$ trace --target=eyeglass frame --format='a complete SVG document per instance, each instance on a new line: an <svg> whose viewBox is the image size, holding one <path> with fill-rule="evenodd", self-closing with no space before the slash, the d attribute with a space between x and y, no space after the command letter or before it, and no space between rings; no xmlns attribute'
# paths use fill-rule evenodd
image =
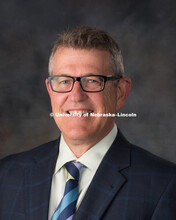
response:
<svg viewBox="0 0 176 220"><path fill-rule="evenodd" d="M67 93L72 91L73 87L75 82L78 81L81 87L84 92L100 92L104 90L106 82L109 81L113 81L117 80L119 81L122 77L123 76L118 77L114 76L111 76L99 75L90 74L88 75L77 77L70 76L64 75L59 75L49 76L48 79L50 86L52 90L53 91L59 93ZM104 81L103 88L101 90L95 91L88 91L83 88L81 80L83 78L88 77L90 76L94 76L101 77L104 79L103 83ZM52 85L51 81L54 77L55 78L57 77L68 77L73 79L73 83L71 89L67 91L58 91L54 90Z"/></svg>

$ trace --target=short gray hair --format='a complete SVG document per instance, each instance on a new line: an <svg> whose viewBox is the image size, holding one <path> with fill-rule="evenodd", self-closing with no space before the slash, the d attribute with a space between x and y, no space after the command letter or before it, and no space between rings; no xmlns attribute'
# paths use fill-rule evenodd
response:
<svg viewBox="0 0 176 220"><path fill-rule="evenodd" d="M68 47L76 49L97 49L106 51L110 51L109 52L111 56L110 63L110 67L112 74L118 77L123 77L124 75L124 69L123 60L120 49L118 45L112 37L106 32L93 27L84 26L80 26L71 30L67 30L61 33L61 34L56 41L53 47L52 52L50 56L49 63L49 74L52 75L53 66L52 68L53 58L55 53L59 48L60 47Z"/></svg>

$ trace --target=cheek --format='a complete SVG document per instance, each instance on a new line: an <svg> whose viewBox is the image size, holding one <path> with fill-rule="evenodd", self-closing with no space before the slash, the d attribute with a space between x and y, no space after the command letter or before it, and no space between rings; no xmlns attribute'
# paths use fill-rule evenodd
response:
<svg viewBox="0 0 176 220"><path fill-rule="evenodd" d="M63 105L65 99L64 96L61 96L57 94L53 94L51 97L51 102L52 108L55 112L57 110L58 112L59 110Z"/></svg>
<svg viewBox="0 0 176 220"><path fill-rule="evenodd" d="M92 101L97 111L98 112L103 113L116 112L116 98L114 94L113 96L111 91L105 91L107 92L102 92L94 94L91 98L90 96L90 98Z"/></svg>
<svg viewBox="0 0 176 220"><path fill-rule="evenodd" d="M108 89L105 94L104 97L104 103L107 109L113 112L116 111L117 95L116 90L112 88L113 89Z"/></svg>

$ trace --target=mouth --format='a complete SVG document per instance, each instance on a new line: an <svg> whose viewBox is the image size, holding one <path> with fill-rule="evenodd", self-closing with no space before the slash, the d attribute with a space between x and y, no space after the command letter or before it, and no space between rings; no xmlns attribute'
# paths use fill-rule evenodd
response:
<svg viewBox="0 0 176 220"><path fill-rule="evenodd" d="M78 117L85 116L89 116L91 112L92 114L93 110L70 110L66 112L68 113L66 114L69 114L71 116Z"/></svg>

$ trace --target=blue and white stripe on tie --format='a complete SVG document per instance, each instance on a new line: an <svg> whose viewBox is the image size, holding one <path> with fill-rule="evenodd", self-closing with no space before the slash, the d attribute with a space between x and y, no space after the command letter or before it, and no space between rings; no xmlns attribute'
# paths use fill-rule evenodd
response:
<svg viewBox="0 0 176 220"><path fill-rule="evenodd" d="M69 162L65 164L65 166L69 175L69 177L67 180L65 188L64 195L54 214L52 218L52 220L70 220L73 218L77 201L78 195L78 184L80 173L80 171L83 166L82 164L74 162Z"/></svg>

